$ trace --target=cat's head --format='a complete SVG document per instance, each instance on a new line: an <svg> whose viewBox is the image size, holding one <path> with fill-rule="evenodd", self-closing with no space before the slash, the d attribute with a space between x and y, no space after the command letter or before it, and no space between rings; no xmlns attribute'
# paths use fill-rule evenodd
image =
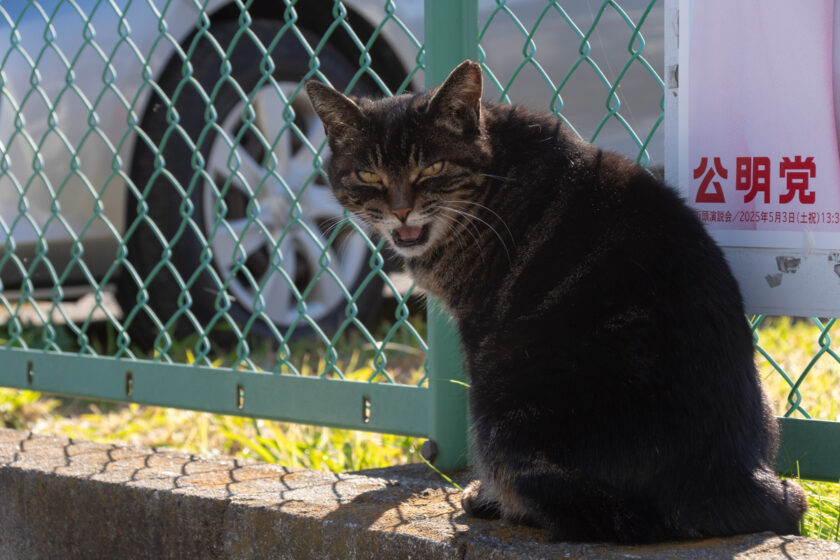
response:
<svg viewBox="0 0 840 560"><path fill-rule="evenodd" d="M336 197L343 206L356 214L393 245L397 252L406 257L416 257L443 241L470 210L469 203L484 182L483 172L491 154L485 132L480 98L482 89L480 65L466 60L455 69L441 86L423 93L376 100L348 97L319 82L308 81L305 88L316 111L324 124L332 153L327 171Z"/></svg>

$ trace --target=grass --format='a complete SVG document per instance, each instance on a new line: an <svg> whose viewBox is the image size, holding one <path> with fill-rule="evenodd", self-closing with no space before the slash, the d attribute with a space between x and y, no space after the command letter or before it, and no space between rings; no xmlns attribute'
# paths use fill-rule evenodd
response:
<svg viewBox="0 0 840 560"><path fill-rule="evenodd" d="M802 523L802 532L804 536L836 542L840 542L840 484L820 482L800 481L801 485L808 495L809 508Z"/></svg>
<svg viewBox="0 0 840 560"><path fill-rule="evenodd" d="M56 414L44 416L33 423L30 428L36 432L109 443L115 442L159 448L168 448L206 455L227 455L298 467L339 472L367 469L419 460L414 438L260 420L133 404L103 407L89 402L84 412L68 415ZM76 408L79 403L69 403L52 407L53 412L61 412L61 407Z"/></svg>
<svg viewBox="0 0 840 560"><path fill-rule="evenodd" d="M0 389L0 426L102 442L170 448L206 455L226 455L278 463L290 466L342 472L421 461L418 442L415 438L299 425L132 404L124 405L59 399L34 392ZM761 352L756 354L758 369L777 414L784 415L790 408L791 386L807 368L807 374L799 389L801 396L799 406L815 418L840 420L840 363L824 348L832 348L821 330L827 323L785 318L762 320L756 331ZM840 483L800 481L808 494L810 508L803 522L803 535L840 542ZM389 357L389 374L400 382L418 383L423 377L423 354L412 343L410 336L397 334L391 341L394 350ZM362 338L347 336L338 350L341 360L337 364L348 378L368 379L374 371L375 348ZM294 346L295 366L304 376L316 374L324 368L323 347L304 340ZM191 360L189 348L179 349L185 361ZM425 325L415 322L414 327L423 335ZM777 371L774 361L788 376L789 382ZM797 409L793 416L802 416Z"/></svg>

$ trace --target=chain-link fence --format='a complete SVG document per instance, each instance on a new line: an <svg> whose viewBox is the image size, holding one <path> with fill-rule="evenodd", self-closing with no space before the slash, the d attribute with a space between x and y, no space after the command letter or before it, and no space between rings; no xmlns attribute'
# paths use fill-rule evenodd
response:
<svg viewBox="0 0 840 560"><path fill-rule="evenodd" d="M10 349L7 384L18 385L23 370L27 386L65 392L215 410L263 415L319 422L318 409L329 409L323 423L426 434L423 415L404 414L399 401L379 404L380 384L415 389L427 386L422 359L427 347L408 308L411 286L397 286L388 273L397 265L381 251L381 243L348 218L332 196L321 167L327 156L322 128L301 88L305 79L318 78L346 91L387 96L410 87L423 58L420 44L389 4L234 2L79 1L7 2L0 5L2 94L0 101L2 240L1 270L4 347ZM165 371L170 381L179 375L165 365L189 364L190 377L203 367L215 370L181 382L184 394L154 381L153 371ZM336 384L288 385L297 380L357 379L345 398ZM377 313L387 296L392 320L383 331ZM44 360L71 354L77 358L116 358L107 362ZM87 379L104 363L107 381ZM73 294L88 292L87 305L73 301ZM406 393L405 401L423 403L421 396ZM259 406L266 391L278 400Z"/></svg>
<svg viewBox="0 0 840 560"><path fill-rule="evenodd" d="M486 72L486 97L551 110L584 137L654 168L663 163L663 6L655 0L565 2L322 0L20 0L0 3L0 355L2 385L77 395L431 437L441 444L440 464L450 466L464 462L466 422L463 377L450 323L433 305L426 334L423 307L394 257L332 198L322 167L329 154L322 129L302 89L303 81L314 78L356 94L391 95L439 83L462 58L479 58ZM831 354L828 322L824 326L820 354ZM791 376L791 411L798 410L798 382Z"/></svg>

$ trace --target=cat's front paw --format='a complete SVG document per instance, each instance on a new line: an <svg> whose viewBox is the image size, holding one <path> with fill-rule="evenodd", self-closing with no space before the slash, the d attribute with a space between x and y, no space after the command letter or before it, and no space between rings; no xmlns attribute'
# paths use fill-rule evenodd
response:
<svg viewBox="0 0 840 560"><path fill-rule="evenodd" d="M484 489L480 480L475 480L468 485L463 491L461 499L462 506L468 516L473 517L487 519L496 519L501 517L501 510L500 505L497 500L493 497Z"/></svg>

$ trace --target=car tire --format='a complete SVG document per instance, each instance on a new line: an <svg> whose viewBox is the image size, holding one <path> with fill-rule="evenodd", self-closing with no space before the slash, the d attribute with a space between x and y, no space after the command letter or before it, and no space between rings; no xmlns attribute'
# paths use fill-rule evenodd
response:
<svg viewBox="0 0 840 560"><path fill-rule="evenodd" d="M291 29L278 38L283 22L254 20L245 34L236 21L213 25L208 35L195 37L189 64L176 57L165 68L144 114L133 157L131 178L136 190L129 193L125 236L128 262L120 280L118 295L132 341L144 348L166 349L170 342L159 334L165 329L177 340L208 333L213 342L231 346L242 337L278 342L317 331L330 334L355 311L363 322L375 313L381 300L382 278L371 274L370 243L348 221L341 221L342 210L332 195L323 172L313 173L313 159L324 138L323 127L314 115L300 82L310 71L310 55ZM357 68L328 44L318 54L319 69L339 90L347 87ZM375 90L371 84L360 79L353 93L369 94ZM304 33L310 45L317 45L319 40ZM293 120L280 93L295 112ZM274 66L268 81L265 69ZM355 309L346 296L355 296ZM263 55L270 45L270 59ZM285 120L294 122L298 133ZM225 52L230 65L223 64Z"/></svg>

